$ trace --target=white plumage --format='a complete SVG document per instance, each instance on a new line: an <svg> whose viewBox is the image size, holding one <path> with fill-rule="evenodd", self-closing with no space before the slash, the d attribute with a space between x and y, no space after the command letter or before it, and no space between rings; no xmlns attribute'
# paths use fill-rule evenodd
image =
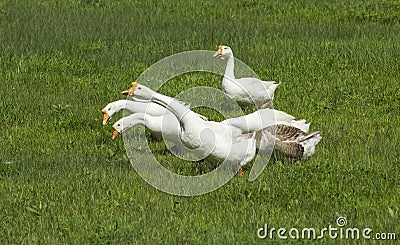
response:
<svg viewBox="0 0 400 245"><path fill-rule="evenodd" d="M219 46L217 50L214 55L214 58L220 57L227 60L226 70L222 82L222 89L229 97L235 101L242 107L249 107L256 105L257 108L266 108L273 99L274 97L274 92L278 86L274 81L263 81L257 78L235 78L234 71L234 58L233 53L230 47L226 46Z"/></svg>

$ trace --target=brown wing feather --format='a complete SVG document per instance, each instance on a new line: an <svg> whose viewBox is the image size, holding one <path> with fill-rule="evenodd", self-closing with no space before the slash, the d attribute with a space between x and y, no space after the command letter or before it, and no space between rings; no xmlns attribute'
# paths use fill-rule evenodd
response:
<svg viewBox="0 0 400 245"><path fill-rule="evenodd" d="M292 126L284 125L278 124L280 125L275 125L268 127L263 130L265 130L272 134L277 138L282 141L298 141L296 140L302 137L305 137L307 134L301 130L297 128Z"/></svg>
<svg viewBox="0 0 400 245"><path fill-rule="evenodd" d="M286 125L279 124L267 127L262 130L256 132L257 147L260 147L260 143L262 135L262 131L267 134L273 135L275 138L275 149L281 154L291 158L299 158L303 157L304 151L304 147L300 143L312 137L313 137L319 133L319 131L316 131L309 134L295 127Z"/></svg>

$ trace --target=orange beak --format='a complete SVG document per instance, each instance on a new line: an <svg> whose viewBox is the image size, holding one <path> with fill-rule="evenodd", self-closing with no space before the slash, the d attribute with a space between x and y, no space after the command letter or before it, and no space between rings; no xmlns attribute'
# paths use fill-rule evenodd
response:
<svg viewBox="0 0 400 245"><path fill-rule="evenodd" d="M131 96L132 96L134 92L135 91L131 88L128 89L123 91L122 94L125 94Z"/></svg>
<svg viewBox="0 0 400 245"><path fill-rule="evenodd" d="M103 126L106 125L110 118L110 117L106 111L105 109L102 110L103 116L103 123L102 121Z"/></svg>
<svg viewBox="0 0 400 245"><path fill-rule="evenodd" d="M113 126L112 127L114 130L112 136L112 140L116 140L115 139L119 134L118 130Z"/></svg>
<svg viewBox="0 0 400 245"><path fill-rule="evenodd" d="M216 58L222 55L222 46L218 46L218 49L213 56L215 58Z"/></svg>
<svg viewBox="0 0 400 245"><path fill-rule="evenodd" d="M132 87L128 89L123 91L122 94L127 94L125 95L133 96L134 94L134 92L136 88L138 85L138 83L137 82L133 82L131 83Z"/></svg>

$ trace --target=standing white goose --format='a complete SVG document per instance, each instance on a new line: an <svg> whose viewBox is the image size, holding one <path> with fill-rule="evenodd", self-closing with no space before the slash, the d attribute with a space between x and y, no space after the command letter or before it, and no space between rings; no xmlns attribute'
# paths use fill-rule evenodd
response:
<svg viewBox="0 0 400 245"><path fill-rule="evenodd" d="M244 134L242 130L236 127L227 124L210 121L204 121L195 113L183 105L172 98L155 92L145 86L134 82L131 88L123 92L133 95L139 99L150 100L167 108L177 117L180 124L180 138L185 146L191 149L196 149L196 153L206 156L206 160L211 162L224 160L231 164L236 164L240 167L252 160L256 151L255 142L255 133L250 135Z"/></svg>
<svg viewBox="0 0 400 245"><path fill-rule="evenodd" d="M227 59L227 63L225 72L224 77L222 81L222 88L225 93L231 98L237 102L242 108L256 105L257 108L264 108L268 107L274 96L274 92L278 86L274 81L263 81L257 78L244 78L236 79L234 73L234 58L233 53L230 47L226 46L219 46L217 50L214 55L214 58L220 57L223 59Z"/></svg>

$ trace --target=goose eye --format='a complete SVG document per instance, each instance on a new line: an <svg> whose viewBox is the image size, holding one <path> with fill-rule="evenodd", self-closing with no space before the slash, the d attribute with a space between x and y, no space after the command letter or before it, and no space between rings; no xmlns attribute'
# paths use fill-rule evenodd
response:
<svg viewBox="0 0 400 245"><path fill-rule="evenodd" d="M112 110L110 109L112 108L108 108L108 111Z"/></svg>
<svg viewBox="0 0 400 245"><path fill-rule="evenodd" d="M227 50L229 48L225 47L224 50Z"/></svg>
<svg viewBox="0 0 400 245"><path fill-rule="evenodd" d="M119 126L120 126L120 124L116 125Z"/></svg>
<svg viewBox="0 0 400 245"><path fill-rule="evenodd" d="M142 87L138 87L139 91L141 88Z"/></svg>

